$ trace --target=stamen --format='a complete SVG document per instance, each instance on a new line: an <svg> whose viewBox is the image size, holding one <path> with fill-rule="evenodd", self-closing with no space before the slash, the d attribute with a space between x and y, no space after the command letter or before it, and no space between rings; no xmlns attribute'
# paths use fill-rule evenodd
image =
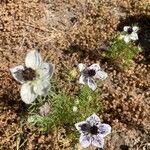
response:
<svg viewBox="0 0 150 150"><path fill-rule="evenodd" d="M90 126L90 124L85 124L87 123L83 124L80 126L82 131L85 132L87 132L94 135L98 134L98 127L94 125L95 126Z"/></svg>
<svg viewBox="0 0 150 150"><path fill-rule="evenodd" d="M130 26L130 28L128 28L127 33L130 34L134 31L133 30Z"/></svg>
<svg viewBox="0 0 150 150"><path fill-rule="evenodd" d="M94 135L98 134L98 127L96 126L92 126L90 129L90 133Z"/></svg>
<svg viewBox="0 0 150 150"><path fill-rule="evenodd" d="M93 69L85 69L84 71L83 69L83 74L88 77L93 77L96 73L97 72Z"/></svg>
<svg viewBox="0 0 150 150"><path fill-rule="evenodd" d="M25 81L31 81L35 79L36 78L36 74L34 70L30 68L25 68L25 69L22 74Z"/></svg>

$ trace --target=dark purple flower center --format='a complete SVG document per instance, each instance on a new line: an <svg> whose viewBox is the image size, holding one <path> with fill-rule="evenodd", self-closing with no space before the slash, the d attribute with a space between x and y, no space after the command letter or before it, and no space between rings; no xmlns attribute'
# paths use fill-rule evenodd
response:
<svg viewBox="0 0 150 150"><path fill-rule="evenodd" d="M80 126L82 131L85 132L87 132L93 135L99 134L98 133L98 127L94 125L95 126L91 126L88 124L83 124Z"/></svg>
<svg viewBox="0 0 150 150"><path fill-rule="evenodd" d="M127 29L127 33L130 34L134 31L133 30L131 27Z"/></svg>
<svg viewBox="0 0 150 150"><path fill-rule="evenodd" d="M25 81L31 81L35 79L36 78L36 74L34 70L30 68L25 68L25 70L23 70L22 74Z"/></svg>
<svg viewBox="0 0 150 150"><path fill-rule="evenodd" d="M97 126L93 126L91 127L90 128L90 133L94 135L98 134L98 127Z"/></svg>
<svg viewBox="0 0 150 150"><path fill-rule="evenodd" d="M93 69L85 69L84 71L83 69L83 74L88 77L93 77L96 73L97 72Z"/></svg>

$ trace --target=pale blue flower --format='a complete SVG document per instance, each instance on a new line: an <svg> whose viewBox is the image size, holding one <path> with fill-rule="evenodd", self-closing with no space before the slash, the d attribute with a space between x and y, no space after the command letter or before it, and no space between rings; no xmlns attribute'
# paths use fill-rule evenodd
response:
<svg viewBox="0 0 150 150"><path fill-rule="evenodd" d="M84 121L83 121L75 124L76 129L80 132L80 135L81 133L79 141L82 147L85 148L86 148L92 144L93 145L99 148L103 148L104 144L104 137L111 133L111 126L107 124L101 123L99 118L95 113L93 114Z"/></svg>
<svg viewBox="0 0 150 150"><path fill-rule="evenodd" d="M99 64L92 64L92 65L88 67L84 64L80 63L78 66L79 70L81 73L81 75L79 79L79 83L82 84L87 84L93 91L95 90L97 86L94 80L95 79L105 80L107 77L108 76L106 72L105 72L100 68Z"/></svg>

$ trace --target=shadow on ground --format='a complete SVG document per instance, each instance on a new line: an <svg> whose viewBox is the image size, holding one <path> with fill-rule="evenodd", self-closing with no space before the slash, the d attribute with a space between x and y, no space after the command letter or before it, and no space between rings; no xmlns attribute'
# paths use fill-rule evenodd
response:
<svg viewBox="0 0 150 150"><path fill-rule="evenodd" d="M138 15L136 16L130 16L126 18L127 19L121 21L121 22L118 26L118 30L122 31L123 27L126 26L136 25L139 26L140 30L138 34L139 38L139 40L137 44L139 44L143 51L143 53L145 57L145 62L142 62L147 64L150 63L150 16L146 15Z"/></svg>
<svg viewBox="0 0 150 150"><path fill-rule="evenodd" d="M9 72L9 71L0 70L0 75L1 73L0 78L1 78L0 82L1 82L0 88L1 86L0 93L0 104L2 107L3 105L2 110L6 111L5 110L9 109L16 112L19 116L19 113L21 116L23 112L26 112L27 108L27 107L20 99L19 90L18 92L19 88L18 85L12 78Z"/></svg>

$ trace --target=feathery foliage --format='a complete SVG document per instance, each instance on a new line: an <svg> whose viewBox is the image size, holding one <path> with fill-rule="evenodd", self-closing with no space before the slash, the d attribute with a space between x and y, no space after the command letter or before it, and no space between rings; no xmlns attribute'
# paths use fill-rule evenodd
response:
<svg viewBox="0 0 150 150"><path fill-rule="evenodd" d="M121 68L125 68L125 69L130 67L131 65L132 67L133 61L133 60L137 55L140 51L137 46L133 45L135 44L131 42L127 44L127 43L124 42L124 40L119 38L119 35L117 35L111 40L110 45L110 46L107 52L106 53L106 57L111 59L112 60L117 63L117 65Z"/></svg>

